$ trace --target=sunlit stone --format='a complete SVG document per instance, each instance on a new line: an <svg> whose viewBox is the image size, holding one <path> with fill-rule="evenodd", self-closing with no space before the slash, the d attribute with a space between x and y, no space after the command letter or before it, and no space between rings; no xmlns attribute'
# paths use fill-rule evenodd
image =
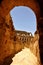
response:
<svg viewBox="0 0 43 65"><path fill-rule="evenodd" d="M12 61L11 65L38 65L37 58L34 54L33 56L33 53L29 50L31 49L24 47L26 48L22 49L22 51L16 54L14 58L13 56L13 63Z"/></svg>

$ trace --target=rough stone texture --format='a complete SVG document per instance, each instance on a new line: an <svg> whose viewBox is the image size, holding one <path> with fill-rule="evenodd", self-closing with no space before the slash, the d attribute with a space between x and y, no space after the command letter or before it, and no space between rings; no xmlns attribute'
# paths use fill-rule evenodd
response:
<svg viewBox="0 0 43 65"><path fill-rule="evenodd" d="M17 35L18 40L22 43L20 44L23 44L23 46L29 47L29 46L31 43L31 41L33 38L32 34L28 32L24 31L15 30Z"/></svg>
<svg viewBox="0 0 43 65"><path fill-rule="evenodd" d="M6 29L6 26L8 27L10 27L7 25L5 26L5 19L8 13L9 13L12 8L16 6L27 6L27 7L30 7L35 13L36 14L36 18L37 18L37 29L39 31L39 35L40 37L39 37L39 48L40 48L40 55L41 55L41 60L43 64L43 50L42 49L43 49L43 24L42 21L40 20L40 18L43 19L43 0L26 0L24 1L24 0L17 0L17 1L16 0L0 0L0 46L1 48L0 48L1 50L4 50L2 49L4 46L2 45L2 43L4 44L4 41L3 40L4 40L5 32L6 31L5 29ZM41 22L42 24L40 24ZM9 34L10 35L10 33ZM7 32L8 32L8 31ZM6 38L6 37L5 37ZM2 47L1 46L2 46ZM1 57L1 56L0 56Z"/></svg>
<svg viewBox="0 0 43 65"><path fill-rule="evenodd" d="M32 35L30 36L31 33L28 33L24 31L19 31L19 35L17 35L18 38L23 45L23 47L25 47L30 48L33 54L39 59L40 59L40 55L39 46L39 37L38 33L35 33L33 37ZM22 33L22 34L21 35L21 33ZM28 34L29 34L29 35L28 36ZM28 40L27 41L27 39L28 39Z"/></svg>
<svg viewBox="0 0 43 65"><path fill-rule="evenodd" d="M28 33L24 31L24 32L23 31L19 31L17 32L17 30L16 31L17 40L14 41L15 43L14 45L15 45L15 51L13 51L14 53L13 53L13 57L15 53L20 52L25 47L29 48L31 51L37 57L39 65L40 65L40 52L39 52L39 44L38 44L39 37L38 34L35 34L34 38L33 36L30 36L30 33ZM12 58L11 55L7 57L4 59L3 65L10 65L12 61ZM26 38L25 41L24 41L24 38ZM18 32L19 32L19 35L18 35ZM29 34L28 36L26 35ZM23 38L23 40L21 40ZM6 51L8 51L8 49ZM22 37L21 36L22 36ZM14 39L14 38L13 39ZM21 39L20 39L21 38ZM28 39L28 40L27 40ZM24 42L23 41L24 41ZM12 47L12 46L11 46ZM5 53L5 52L4 52ZM7 54L8 55L8 54Z"/></svg>
<svg viewBox="0 0 43 65"><path fill-rule="evenodd" d="M18 44L16 46L18 46L18 47L15 48L18 49L19 46L19 50L21 48L24 49L25 47L28 48L28 51L30 49L31 53L30 55L32 54L35 55L36 58L37 58L37 62L38 62L38 64L35 63L37 65L40 65L40 52L39 52L39 43L38 40L39 40L39 35L37 34L34 35L34 37L32 35L30 36L30 33L28 33L24 31L18 31L16 29L17 36L19 41L20 41L21 43L18 43L18 41L17 42ZM28 54L27 56L30 54L25 52L25 55L23 51L23 55L22 55L23 57L21 57L21 55L19 56L20 53L24 50L20 51L20 52L18 52L18 54L17 54L18 56L16 57L16 55L15 55L14 59L11 65L16 65L17 64L18 65L18 64L21 64L21 65L27 65L27 64L31 64L32 61L33 65L34 65L34 64L31 59L32 57L28 59L28 60L26 59L27 57L26 57L26 54ZM22 47L19 45L18 44L22 44ZM23 59L21 61L19 61L20 59ZM17 62L18 60L19 62ZM23 61L25 61L24 63ZM29 60L30 60L30 63ZM26 63L27 60L27 63ZM24 58L26 58L24 59ZM33 59L35 59L33 58ZM17 59L19 59L17 60ZM27 39L28 39L28 40ZM23 56L24 55L24 56ZM25 56L25 57L24 56ZM16 63L17 62L17 63Z"/></svg>
<svg viewBox="0 0 43 65"><path fill-rule="evenodd" d="M10 65L11 61L12 63L12 58L15 54L21 50L22 50L23 46L21 42L17 39L15 30L13 26L12 20L10 16L10 14L8 14L5 19L3 18L0 19L1 20L0 25L0 65Z"/></svg>
<svg viewBox="0 0 43 65"><path fill-rule="evenodd" d="M34 53L34 50L33 49L34 47L33 45L34 45L35 40L38 38L35 39L32 36L30 36L30 33L24 32L22 31L21 32L19 30L20 36L21 34L25 34L26 36L27 34L29 35L29 39L28 42L26 41L26 43L23 42L22 44L21 40L19 40L18 36L17 36L17 32L16 33L12 23L12 20L10 16L10 14L8 14L5 19L3 18L1 19L2 22L0 23L0 26L1 27L0 30L2 30L2 31L0 32L0 36L1 36L0 39L2 39L0 40L1 43L0 43L0 48L2 51L0 51L0 65L10 65L11 62L12 62L12 58L16 52L16 53L20 51L24 48L25 45L27 47L29 48L30 47L31 50L32 50L32 53ZM35 50L38 51L36 49L38 45L35 46ZM38 56L37 53L35 52L36 55ZM18 37L16 38L16 36ZM25 38L27 38L27 36ZM2 61L2 64L1 64ZM6 22L4 23L4 22ZM33 38L31 39L31 38ZM1 40L3 40L1 41ZM1 25L2 24L2 25ZM3 29L3 30L2 29ZM23 35L24 36L24 35ZM2 37L2 38L1 37ZM28 42L29 42L29 43ZM33 44L32 44L33 43ZM32 45L32 46L31 45Z"/></svg>
<svg viewBox="0 0 43 65"><path fill-rule="evenodd" d="M9 13L6 18L7 19L3 19L3 17L0 23L0 62L4 60L6 57L11 56L11 58L13 53L14 55L14 49L15 51L14 46L15 43L13 39L14 37L14 33L15 35L14 29L12 23L12 21L9 15Z"/></svg>

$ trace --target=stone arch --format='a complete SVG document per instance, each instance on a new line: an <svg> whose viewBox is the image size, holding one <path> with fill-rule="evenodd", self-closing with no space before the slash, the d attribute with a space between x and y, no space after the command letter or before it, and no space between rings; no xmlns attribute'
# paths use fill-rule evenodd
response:
<svg viewBox="0 0 43 65"><path fill-rule="evenodd" d="M22 0L3 0L0 5L0 19L4 18L5 19L8 14L9 13L12 8L13 10L13 7L18 6L26 6L32 9L36 15L37 21L38 23L40 16L40 8L37 2L38 1L32 0L24 0L26 1ZM1 19L0 21L1 23ZM11 50L11 49L10 48L10 50ZM7 56L8 56L8 55L7 54Z"/></svg>
<svg viewBox="0 0 43 65"><path fill-rule="evenodd" d="M16 0L18 1L14 0L10 0L12 1L7 0L3 0L1 4L0 11L0 15L2 15L4 17L9 13L12 8L13 10L13 7L18 6L26 6L32 9L35 13L37 18L39 18L40 14L40 8L37 2L38 1L32 0L24 0L26 1L22 0ZM4 13L3 14L3 12L4 12Z"/></svg>

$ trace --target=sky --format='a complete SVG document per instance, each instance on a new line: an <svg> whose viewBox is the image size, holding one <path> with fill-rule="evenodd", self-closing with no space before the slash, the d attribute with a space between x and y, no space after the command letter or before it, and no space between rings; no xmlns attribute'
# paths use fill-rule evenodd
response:
<svg viewBox="0 0 43 65"><path fill-rule="evenodd" d="M33 35L36 30L36 18L35 13L32 11L33 10L28 7L22 6L17 6L19 7L14 7L10 12L13 22L13 24L16 30L20 30L30 32L31 32Z"/></svg>

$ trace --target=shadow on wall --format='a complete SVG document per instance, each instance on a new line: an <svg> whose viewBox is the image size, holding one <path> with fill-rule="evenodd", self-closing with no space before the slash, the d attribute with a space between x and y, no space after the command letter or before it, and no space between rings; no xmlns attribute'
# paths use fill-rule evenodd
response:
<svg viewBox="0 0 43 65"><path fill-rule="evenodd" d="M0 4L2 1L3 0L0 0Z"/></svg>

